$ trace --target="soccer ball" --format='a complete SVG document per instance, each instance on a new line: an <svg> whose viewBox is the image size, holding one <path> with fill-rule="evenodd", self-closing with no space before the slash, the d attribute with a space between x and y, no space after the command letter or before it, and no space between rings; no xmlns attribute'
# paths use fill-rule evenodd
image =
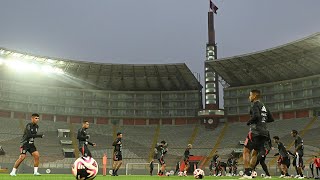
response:
<svg viewBox="0 0 320 180"><path fill-rule="evenodd" d="M167 173L164 175L169 176L171 175L170 172L165 172Z"/></svg>
<svg viewBox="0 0 320 180"><path fill-rule="evenodd" d="M264 175L262 172L261 177L265 177L265 173Z"/></svg>
<svg viewBox="0 0 320 180"><path fill-rule="evenodd" d="M46 173L49 174L51 173L51 170L50 169L46 169Z"/></svg>
<svg viewBox="0 0 320 180"><path fill-rule="evenodd" d="M204 171L200 169L196 169L193 174L194 174L194 178L196 179L200 179L204 178Z"/></svg>
<svg viewBox="0 0 320 180"><path fill-rule="evenodd" d="M180 171L179 173L178 171L178 176L181 177L182 177L184 173Z"/></svg>
<svg viewBox="0 0 320 180"><path fill-rule="evenodd" d="M252 176L254 178L256 178L258 174L257 173L256 171L252 171L251 177Z"/></svg>
<svg viewBox="0 0 320 180"><path fill-rule="evenodd" d="M244 174L244 172L243 171L239 171L239 176L243 176Z"/></svg>
<svg viewBox="0 0 320 180"><path fill-rule="evenodd" d="M72 167L72 173L76 178L77 179L85 178L86 179L90 179L90 180L95 178L98 172L98 165L96 161L93 158L89 157L79 157L74 163Z"/></svg>
<svg viewBox="0 0 320 180"><path fill-rule="evenodd" d="M170 172L170 175L174 175L174 171L172 169Z"/></svg>

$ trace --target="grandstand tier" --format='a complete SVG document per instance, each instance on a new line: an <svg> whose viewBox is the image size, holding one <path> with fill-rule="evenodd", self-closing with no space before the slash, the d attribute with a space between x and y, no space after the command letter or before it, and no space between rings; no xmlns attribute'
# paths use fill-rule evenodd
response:
<svg viewBox="0 0 320 180"><path fill-rule="evenodd" d="M0 48L0 117L20 118L24 119L34 112L41 114L41 119L57 122L62 122L79 123L85 119L92 123L99 124L128 125L151 125L164 124L169 125L192 124L199 123L197 116L198 111L202 108L201 95L202 86L194 75L185 64L153 64L149 65L127 64L107 64L86 62L32 55L15 51L8 50L4 48Z"/></svg>
<svg viewBox="0 0 320 180"><path fill-rule="evenodd" d="M224 89L224 104L225 116L228 122L243 122L247 121L249 117L248 112L250 107L248 105L248 96L251 89L258 89L262 91L262 100L273 113L274 119L282 119L309 118L320 115L320 52L320 33L316 33L303 39L299 40L277 47L254 53L237 56L215 60L205 62L206 68L218 73L227 84Z"/></svg>

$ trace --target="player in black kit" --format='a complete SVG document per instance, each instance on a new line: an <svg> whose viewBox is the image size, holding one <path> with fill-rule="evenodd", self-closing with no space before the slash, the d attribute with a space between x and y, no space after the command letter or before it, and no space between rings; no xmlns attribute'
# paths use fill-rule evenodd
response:
<svg viewBox="0 0 320 180"><path fill-rule="evenodd" d="M187 172L190 166L189 159L190 153L190 149L192 149L192 144L188 144L188 145L184 153L184 161L185 165L183 175L186 176L187 176Z"/></svg>
<svg viewBox="0 0 320 180"><path fill-rule="evenodd" d="M159 142L161 143L157 143L157 145L154 150L155 152L154 159L158 159L159 163L160 163L161 167L158 173L159 176L163 176L165 171L166 164L164 160L164 156L167 152L167 148L168 144L164 141Z"/></svg>
<svg viewBox="0 0 320 180"><path fill-rule="evenodd" d="M118 176L117 172L120 167L121 167L122 161L122 134L123 133L119 132L117 133L117 137L113 143L112 146L114 146L113 163L113 167L112 176Z"/></svg>
<svg viewBox="0 0 320 180"><path fill-rule="evenodd" d="M290 161L288 153L285 147L282 142L281 143L278 136L274 136L273 138L274 142L278 145L278 149L280 157L279 156L278 163L282 172L282 176L281 174L280 178L290 178L290 175L288 173L288 168L290 165Z"/></svg>
<svg viewBox="0 0 320 180"><path fill-rule="evenodd" d="M296 138L295 139L294 145L295 145L294 155L293 166L294 166L297 173L298 174L294 177L297 178L302 178L304 177L302 171L303 164L303 160L302 158L304 154L304 149L303 142L302 138L298 135L298 131L296 130L292 130L291 133L292 137Z"/></svg>
<svg viewBox="0 0 320 180"><path fill-rule="evenodd" d="M91 137L87 134L87 130L89 127L89 122L85 120L84 122L83 120L82 127L78 130L77 137L78 141L79 139L79 150L81 153L83 157L88 157L86 156L92 157L90 150L88 148L88 144L92 146L96 146L96 144L88 141L88 139Z"/></svg>
<svg viewBox="0 0 320 180"><path fill-rule="evenodd" d="M34 144L34 139L37 138L42 138L45 136L42 134L37 134L38 132L39 127L37 124L39 120L39 114L34 113L34 114L31 115L31 123L28 123L25 128L24 131L24 133L21 142L20 151L20 155L18 159L15 163L13 168L10 174L10 176L16 176L16 171L19 166L25 158L26 157L26 153L29 152L34 158L34 174L35 176L39 176L40 174L38 173L39 159L39 153L36 148Z"/></svg>
<svg viewBox="0 0 320 180"><path fill-rule="evenodd" d="M243 152L243 156L244 166L245 170L244 175L241 179L251 179L252 170L256 163L257 159L258 152L259 152L264 148L264 144L268 137L269 132L267 129L266 123L273 122L274 120L271 113L265 105L260 101L261 93L259 90L251 90L250 92L249 99L252 104L250 112L251 119L247 123L248 126L250 126L250 130L245 141ZM251 152L252 152L252 156L250 157Z"/></svg>

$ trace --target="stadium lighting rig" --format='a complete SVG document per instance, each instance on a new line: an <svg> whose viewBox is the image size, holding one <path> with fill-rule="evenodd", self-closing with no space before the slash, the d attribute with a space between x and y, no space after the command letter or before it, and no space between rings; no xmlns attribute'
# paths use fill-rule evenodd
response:
<svg viewBox="0 0 320 180"><path fill-rule="evenodd" d="M56 74L60 75L65 73L64 72L63 70L59 68L54 66L55 64L62 65L65 63L62 61L55 60L38 57L28 55L9 51L1 49L0 52L0 66L5 65L11 69L18 72L40 72L46 74Z"/></svg>

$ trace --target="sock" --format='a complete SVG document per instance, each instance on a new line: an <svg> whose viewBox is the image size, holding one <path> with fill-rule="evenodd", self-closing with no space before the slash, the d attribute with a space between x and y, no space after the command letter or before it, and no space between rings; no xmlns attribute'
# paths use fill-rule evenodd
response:
<svg viewBox="0 0 320 180"><path fill-rule="evenodd" d="M12 174L13 172L15 174L17 169L15 168L13 168L12 170Z"/></svg>
<svg viewBox="0 0 320 180"><path fill-rule="evenodd" d="M38 172L38 167L34 167L34 174Z"/></svg>
<svg viewBox="0 0 320 180"><path fill-rule="evenodd" d="M281 175L284 175L284 173L285 172L281 171Z"/></svg>
<svg viewBox="0 0 320 180"><path fill-rule="evenodd" d="M300 172L300 176L303 177L303 174L301 173Z"/></svg>
<svg viewBox="0 0 320 180"><path fill-rule="evenodd" d="M112 174L115 174L115 169L113 169L112 172Z"/></svg>
<svg viewBox="0 0 320 180"><path fill-rule="evenodd" d="M286 176L290 176L288 173L288 172L284 175Z"/></svg>

